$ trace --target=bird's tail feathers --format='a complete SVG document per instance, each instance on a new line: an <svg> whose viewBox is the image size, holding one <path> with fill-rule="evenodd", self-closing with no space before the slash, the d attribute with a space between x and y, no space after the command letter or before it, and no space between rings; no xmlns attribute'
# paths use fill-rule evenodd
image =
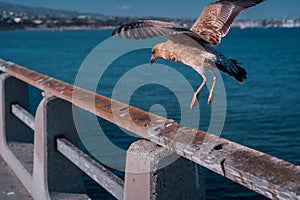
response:
<svg viewBox="0 0 300 200"><path fill-rule="evenodd" d="M216 64L218 69L222 71L223 72L228 73L229 75L234 77L237 81L241 83L245 80L247 79L247 73L245 69L241 67L237 60L231 59L230 59L226 61L228 62L217 62Z"/></svg>

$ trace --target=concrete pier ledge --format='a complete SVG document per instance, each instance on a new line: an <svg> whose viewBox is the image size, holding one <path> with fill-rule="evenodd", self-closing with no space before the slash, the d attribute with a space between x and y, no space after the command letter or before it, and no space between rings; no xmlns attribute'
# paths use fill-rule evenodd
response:
<svg viewBox="0 0 300 200"><path fill-rule="evenodd" d="M16 200L20 199L25 200L33 200L33 199L29 193L21 183L12 171L8 166L1 156L0 157L0 199L3 200Z"/></svg>

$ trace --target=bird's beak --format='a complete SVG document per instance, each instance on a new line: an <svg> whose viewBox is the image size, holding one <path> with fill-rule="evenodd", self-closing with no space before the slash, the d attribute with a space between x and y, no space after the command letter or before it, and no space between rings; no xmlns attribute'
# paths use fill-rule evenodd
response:
<svg viewBox="0 0 300 200"><path fill-rule="evenodd" d="M152 55L151 60L150 58L150 63L151 65L155 62L156 58Z"/></svg>

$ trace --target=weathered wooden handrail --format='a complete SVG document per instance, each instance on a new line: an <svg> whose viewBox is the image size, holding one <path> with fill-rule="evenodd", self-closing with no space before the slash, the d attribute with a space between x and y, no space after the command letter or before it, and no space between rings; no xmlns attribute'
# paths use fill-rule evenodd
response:
<svg viewBox="0 0 300 200"><path fill-rule="evenodd" d="M76 106L92 113L115 124L174 152L183 157L193 161L219 174L267 197L274 199L300 199L300 167L279 159L255 150L202 131L183 127L172 120L161 117L128 105L77 87L38 73L15 64L0 60L0 70L5 71L6 73L57 97L73 104ZM203 146L212 141L217 144L207 151L203 151Z"/></svg>

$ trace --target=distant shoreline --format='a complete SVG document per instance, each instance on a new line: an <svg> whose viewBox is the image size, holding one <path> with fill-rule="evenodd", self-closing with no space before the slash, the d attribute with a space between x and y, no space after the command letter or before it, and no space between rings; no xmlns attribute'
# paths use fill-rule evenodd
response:
<svg viewBox="0 0 300 200"><path fill-rule="evenodd" d="M0 31L25 30L48 30L52 31L61 30L97 30L114 29L116 26L137 21L137 20L152 19L163 21L168 21L179 25L185 28L192 27L196 19L195 18L183 19L178 19L162 17L149 17L109 16L92 13L84 13L55 9L39 8L31 7L8 3L0 2ZM250 28L300 28L300 17L294 17L292 18L257 19L238 19L233 22L232 27L241 29Z"/></svg>
<svg viewBox="0 0 300 200"><path fill-rule="evenodd" d="M35 28L29 27L31 28L13 29L0 29L0 32L11 31L50 31L54 32L65 31L69 31L86 30L86 31L93 30L112 30L116 28L118 26L112 26L94 27L83 27L79 26L77 27L73 26L75 27L70 27L52 28ZM239 30L248 29L299 29L300 27L247 27L243 28L239 27L233 27L230 29L241 29Z"/></svg>
<svg viewBox="0 0 300 200"><path fill-rule="evenodd" d="M31 28L13 29L0 29L0 31L53 31L51 32L60 31L68 31L75 30L73 31L80 30L112 30L116 28L118 26L104 26L102 27L70 27L52 28Z"/></svg>

